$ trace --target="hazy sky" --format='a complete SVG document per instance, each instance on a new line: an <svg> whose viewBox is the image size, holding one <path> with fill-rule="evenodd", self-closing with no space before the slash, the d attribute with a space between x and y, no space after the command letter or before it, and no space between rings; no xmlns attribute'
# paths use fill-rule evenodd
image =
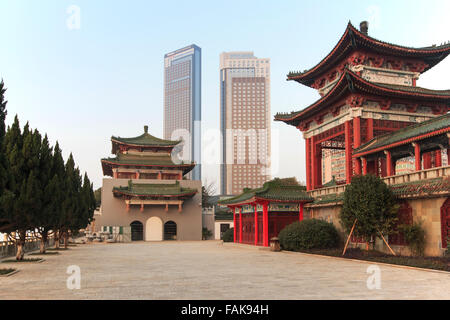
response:
<svg viewBox="0 0 450 320"><path fill-rule="evenodd" d="M1 0L0 5L0 75L7 87L8 110L7 125L18 114L22 125L29 121L31 127L48 134L51 142L59 141L66 159L71 151L82 172L87 171L96 188L101 186L102 172L100 159L111 155L110 135L128 137L140 135L146 123L151 134L162 137L163 115L163 54L193 43L202 48L202 131L211 133L219 128L219 54L224 51L253 51L258 58L271 58L271 114L303 109L319 97L315 90L285 80L288 71L309 69L321 60L335 45L343 33L349 20L358 28L361 20L369 20L369 35L388 42L416 47L438 44L450 40L450 1L210 1L184 1L40 0ZM304 141L299 131L283 123L272 122L273 176L295 176L301 181L305 181ZM419 79L418 86L442 89L449 89L450 57ZM203 179L218 185L219 174L217 165L203 165ZM74 5L80 9L79 29L69 28L76 23L70 9Z"/></svg>

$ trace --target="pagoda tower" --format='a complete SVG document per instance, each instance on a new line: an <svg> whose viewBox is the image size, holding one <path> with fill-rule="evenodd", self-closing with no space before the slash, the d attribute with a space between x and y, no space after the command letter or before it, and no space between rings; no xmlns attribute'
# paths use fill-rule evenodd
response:
<svg viewBox="0 0 450 320"><path fill-rule="evenodd" d="M331 52L314 67L303 72L289 72L287 80L294 81L317 90L322 98L300 111L288 113L278 113L275 117L275 121L282 121L299 129L303 134L306 144L306 163L307 191L323 187L322 174L322 150L327 149L342 150L345 154L345 180L336 183L350 183L352 176L364 173L371 173L383 177L395 174L396 155L388 151L374 154L369 157L354 157L354 150L376 138L445 114L450 110L450 90L435 90L418 87L416 83L422 73L432 68L446 57L450 52L450 43L419 48L405 47L384 42L368 36L368 22L361 22L359 31L349 22L343 35ZM417 150L418 146L410 143L402 153L416 156L416 170L421 168L426 169L440 165L442 152L433 148Z"/></svg>
<svg viewBox="0 0 450 320"><path fill-rule="evenodd" d="M176 150L183 142L159 139L148 133L148 126L144 126L144 133L136 137L126 138L111 136L113 157L101 159L103 174L110 177L103 179L102 193L101 216L95 217L97 226L101 226L103 230L114 230L114 227L131 227L131 240L143 240L152 241L176 239L181 240L201 240L202 219L201 212L201 181L185 179L185 175L195 167L195 162L185 163L178 158Z"/></svg>

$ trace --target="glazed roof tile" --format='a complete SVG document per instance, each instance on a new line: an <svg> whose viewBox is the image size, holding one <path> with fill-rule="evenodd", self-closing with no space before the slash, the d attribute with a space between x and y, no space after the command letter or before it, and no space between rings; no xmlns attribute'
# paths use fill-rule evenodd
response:
<svg viewBox="0 0 450 320"><path fill-rule="evenodd" d="M197 193L196 189L187 188L181 187L178 181L172 184L147 184L133 183L130 179L128 186L122 187L113 187L113 193L117 195L138 196L154 197L165 196L173 197L176 196L192 196Z"/></svg>
<svg viewBox="0 0 450 320"><path fill-rule="evenodd" d="M365 49L379 53L408 58L422 58L428 65L424 72L431 68L445 58L450 52L450 42L439 46L431 46L415 48L398 45L378 40L361 32L349 22L343 35L335 46L328 55L321 60L318 64L311 68L302 72L289 72L287 80L294 80L305 85L309 86L313 83L314 79L324 72L338 63L353 50L360 49Z"/></svg>
<svg viewBox="0 0 450 320"><path fill-rule="evenodd" d="M308 202L313 200L307 193L305 187L298 185L293 185L290 179L276 179L266 182L261 188L249 189L244 190L244 192L237 196L219 201L219 205L230 205L248 202L253 199L283 201L291 201Z"/></svg>
<svg viewBox="0 0 450 320"><path fill-rule="evenodd" d="M436 117L426 121L408 126L399 130L376 137L357 148L353 152L354 156L375 152L378 152L380 148L387 147L391 145L399 145L409 143L415 140L414 138L428 134L446 132L450 132L450 113Z"/></svg>

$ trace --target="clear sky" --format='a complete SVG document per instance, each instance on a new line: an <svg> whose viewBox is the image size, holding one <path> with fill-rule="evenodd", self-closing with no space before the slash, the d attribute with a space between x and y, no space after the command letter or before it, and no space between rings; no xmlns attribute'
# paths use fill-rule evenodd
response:
<svg viewBox="0 0 450 320"><path fill-rule="evenodd" d="M7 87L8 110L7 125L18 114L22 125L29 120L30 126L48 134L51 142L59 141L66 159L71 151L82 172L87 171L96 188L101 186L102 173L100 159L111 155L110 135L137 136L143 132L143 126L147 123L151 134L162 137L163 115L163 57L166 53L193 43L202 48L202 131L207 132L219 128L219 54L224 51L253 51L258 58L271 58L271 114L303 109L319 97L315 90L285 80L289 70L303 70L312 67L328 54L342 35L349 20L357 27L362 20L369 20L369 35L387 42L416 47L438 44L450 40L450 1L249 1L187 1L39 0L1 0L0 5L0 75ZM300 131L283 123L272 122L273 176L295 176L301 181L305 181L304 142ZM449 89L450 57L419 79L418 85L438 89ZM203 165L203 181L212 182L218 187L219 172L217 165ZM68 19L74 26L72 4L80 9L79 29L68 28Z"/></svg>

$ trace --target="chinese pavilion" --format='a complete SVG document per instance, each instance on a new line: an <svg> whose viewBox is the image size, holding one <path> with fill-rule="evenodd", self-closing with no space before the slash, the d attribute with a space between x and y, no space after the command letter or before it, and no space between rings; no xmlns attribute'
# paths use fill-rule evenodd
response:
<svg viewBox="0 0 450 320"><path fill-rule="evenodd" d="M112 177L103 179L101 216L96 219L96 224L109 227L130 226L132 240L161 240L166 239L201 240L201 191L201 181L184 180L184 175L192 170L195 166L195 162L185 163L178 160L175 150L182 141L173 141L156 138L148 133L148 126L144 126L144 134L131 138L111 137L113 157L101 159L104 176Z"/></svg>
<svg viewBox="0 0 450 320"><path fill-rule="evenodd" d="M175 164L172 159L172 152L175 146L181 143L181 141L173 141L160 139L153 136L148 133L148 126L144 126L144 133L139 136L131 138L123 138L111 136L112 148L112 154L117 155L113 158L106 158L101 160L104 175L116 178L139 179L178 180L182 180L183 176L194 168L195 164L194 162L186 164L182 163Z"/></svg>
<svg viewBox="0 0 450 320"><path fill-rule="evenodd" d="M437 90L427 89L416 86L416 82L420 75L444 59L450 52L450 44L418 48L411 48L383 42L368 36L368 23L362 22L358 31L350 22L338 43L328 55L314 67L303 72L292 72L288 74L288 79L316 89L321 96L319 100L300 111L275 115L275 121L282 121L299 129L306 140L306 163L307 191L323 187L322 174L322 149L345 149L345 180L339 183L350 183L352 175L362 174L363 166L366 171L384 177L393 173L393 162L398 156L383 152L374 154L369 157L355 157L354 150L377 137L397 131L409 126L447 113L450 109L450 90ZM439 160L431 161L432 158L440 158L441 148L426 148L415 153L420 152L425 168L439 164Z"/></svg>
<svg viewBox="0 0 450 320"><path fill-rule="evenodd" d="M264 183L263 187L255 189L244 189L243 193L237 196L219 201L220 205L229 207L233 212L234 238L234 242L263 246L269 246L269 239L278 236L278 233L287 225L293 222L303 220L303 208L305 203L314 201L306 192L303 186L298 185L294 177L285 179L277 179Z"/></svg>
<svg viewBox="0 0 450 320"><path fill-rule="evenodd" d="M368 22L361 22L359 31L349 22L343 35L331 52L314 67L303 72L290 72L286 78L318 90L320 99L300 111L288 113L280 113L275 116L275 121L282 121L302 131L306 146L306 181L308 193L315 200L306 206L310 218L322 218L334 223L339 228L337 221L342 201L342 193L354 175L373 174L383 178L397 196L400 203L399 224L411 224L414 219L421 220L427 233L426 255L441 255L447 246L450 235L450 169L448 161L444 165L443 156L449 156L450 141L450 90L433 90L417 86L417 80L422 73L432 68L450 54L450 43L419 48L405 47L384 42L368 36ZM322 181L322 152L326 149L345 151L345 181ZM403 174L396 174L397 160L414 157L415 165L414 171ZM389 237L389 244L403 246L405 242L401 233ZM435 221L440 221L440 228L436 226Z"/></svg>

